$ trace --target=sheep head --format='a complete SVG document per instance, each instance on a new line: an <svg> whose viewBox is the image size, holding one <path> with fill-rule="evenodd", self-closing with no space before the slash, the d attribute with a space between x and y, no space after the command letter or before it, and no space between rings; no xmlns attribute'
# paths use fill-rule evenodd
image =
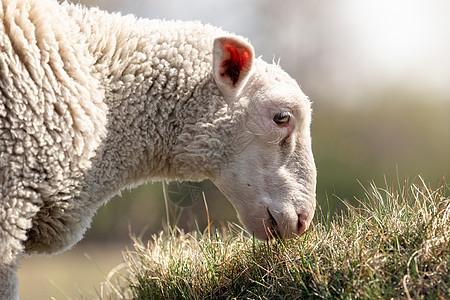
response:
<svg viewBox="0 0 450 300"><path fill-rule="evenodd" d="M239 218L248 231L258 239L265 240L277 236L290 239L304 232L309 226L313 217L316 203L315 197L316 171L311 146L310 128L311 116L310 102L295 81L276 64L268 64L261 59L255 59L253 48L243 40L233 37L223 37L215 40L213 51L213 76L218 88L232 111L237 109L241 111L235 114L233 135L229 137L231 150L220 170L210 176L213 181L226 196L237 210Z"/></svg>

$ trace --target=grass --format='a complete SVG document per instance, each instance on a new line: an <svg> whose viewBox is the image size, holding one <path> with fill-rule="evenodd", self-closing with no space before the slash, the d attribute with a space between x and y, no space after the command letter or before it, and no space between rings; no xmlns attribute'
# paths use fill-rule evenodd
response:
<svg viewBox="0 0 450 300"><path fill-rule="evenodd" d="M186 233L174 228L153 237L152 241L144 243L135 237L134 249L124 253L125 267L119 272L113 271L107 281L110 287L109 292L105 289L99 297L106 299L318 299L372 299L376 298L427 299L450 299L450 186L444 182L437 189L431 189L421 180L419 184L397 183L395 188L391 185L381 189L371 184L365 191L365 199L360 199L358 208L347 204L347 212L334 216L318 211L314 224L305 234L293 240L264 242L256 241L234 224L221 232L208 228L205 232Z"/></svg>

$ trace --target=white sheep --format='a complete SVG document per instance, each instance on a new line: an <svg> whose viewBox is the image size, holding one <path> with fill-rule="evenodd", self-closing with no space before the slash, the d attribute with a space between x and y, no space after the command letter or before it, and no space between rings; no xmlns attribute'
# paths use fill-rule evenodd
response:
<svg viewBox="0 0 450 300"><path fill-rule="evenodd" d="M258 239L267 239L276 234L290 239L307 229L314 214L316 173L311 147L310 128L311 112L310 103L297 84L278 66L254 57L253 48L246 40L217 28L196 23L139 19L49 0L2 0L0 13L0 299L18 298L16 273L19 257L33 253L50 254L69 249L82 238L96 210L121 189L151 180L202 180L208 177L217 185L233 204L243 225Z"/></svg>

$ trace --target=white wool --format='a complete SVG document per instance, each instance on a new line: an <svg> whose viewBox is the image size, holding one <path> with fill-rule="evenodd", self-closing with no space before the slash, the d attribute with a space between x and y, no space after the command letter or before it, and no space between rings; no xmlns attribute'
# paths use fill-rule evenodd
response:
<svg viewBox="0 0 450 300"><path fill-rule="evenodd" d="M269 66L260 59L253 60L253 49L244 39L215 27L198 23L139 19L129 15L111 14L95 9L48 0L3 0L0 9L0 168L0 298L10 299L17 295L16 269L18 257L33 253L51 254L70 248L82 238L97 208L122 189L150 180L201 180L207 178L213 179L234 204L244 225L255 231L257 237L266 238L268 217L279 219L287 238L306 229L311 220L315 205L315 171L309 136L310 104L295 82L277 66ZM221 72L230 53L220 49L237 44L251 60L243 63L240 74ZM292 124L284 128L273 123L271 114L282 109L291 112ZM265 187L284 188L285 201L266 191ZM274 140L282 141L289 147L277 145ZM254 167L262 171L258 174L251 174ZM270 143L265 143L264 134L270 136Z"/></svg>

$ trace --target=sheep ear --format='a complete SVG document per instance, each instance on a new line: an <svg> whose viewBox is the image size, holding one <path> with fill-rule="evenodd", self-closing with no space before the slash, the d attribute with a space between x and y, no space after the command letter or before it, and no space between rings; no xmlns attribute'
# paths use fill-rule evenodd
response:
<svg viewBox="0 0 450 300"><path fill-rule="evenodd" d="M253 47L247 43L235 37L222 37L214 40L213 55L213 76L222 94L227 97L234 97L238 95L249 79L253 66L254 54Z"/></svg>

